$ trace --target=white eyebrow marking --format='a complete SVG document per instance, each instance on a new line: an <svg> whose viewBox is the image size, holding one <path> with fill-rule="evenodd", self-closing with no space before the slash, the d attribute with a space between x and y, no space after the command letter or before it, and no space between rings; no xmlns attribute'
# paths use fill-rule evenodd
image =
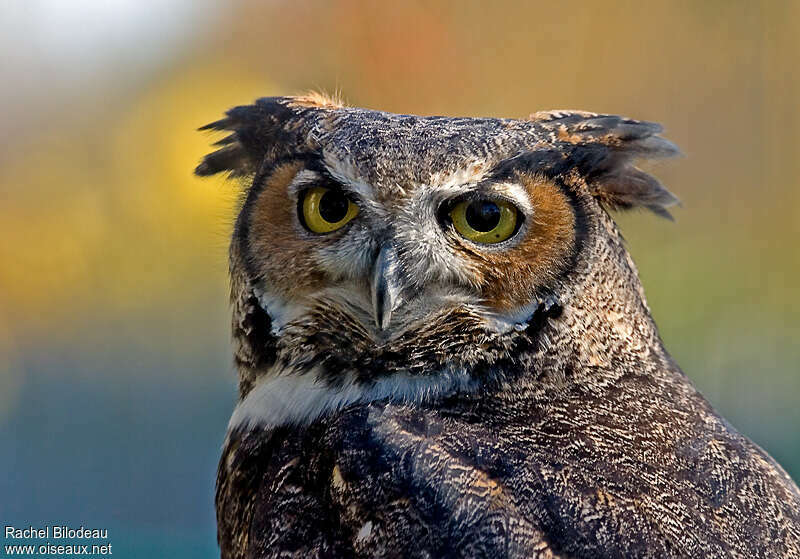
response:
<svg viewBox="0 0 800 559"><path fill-rule="evenodd" d="M363 200L375 205L377 202L374 195L374 189L359 176L354 165L349 160L336 158L333 153L328 150L323 150L322 159L327 170L335 180L356 194Z"/></svg>
<svg viewBox="0 0 800 559"><path fill-rule="evenodd" d="M296 174L287 188L290 195L294 195L305 187L317 182L321 179L321 175L315 171L307 169L303 169Z"/></svg>
<svg viewBox="0 0 800 559"><path fill-rule="evenodd" d="M443 190L458 189L460 192L464 186L477 184L483 181L488 173L490 166L487 161L475 160L467 163L461 168L450 174L436 173L432 174L429 181L428 187Z"/></svg>
<svg viewBox="0 0 800 559"><path fill-rule="evenodd" d="M511 182L504 182L500 183L493 183L488 191L501 194L513 201L524 213L529 215L533 213L533 209L527 189L522 184Z"/></svg>
<svg viewBox="0 0 800 559"><path fill-rule="evenodd" d="M532 215L533 207L527 189L520 183L507 181L501 182L491 182L489 175L492 166L486 161L473 161L463 168L449 175L433 174L428 185L420 185L420 200L426 200L428 204L436 205L447 199L475 190L488 194L499 194L509 199L526 215Z"/></svg>
<svg viewBox="0 0 800 559"><path fill-rule="evenodd" d="M423 190L433 199L441 199L463 193L481 184L481 190L489 194L494 193L500 194L515 202L524 213L530 214L533 208L527 191L522 185L514 182L487 182L492 166L488 161L480 160L474 160L455 172L447 175L439 173L432 175L429 184L423 186Z"/></svg>

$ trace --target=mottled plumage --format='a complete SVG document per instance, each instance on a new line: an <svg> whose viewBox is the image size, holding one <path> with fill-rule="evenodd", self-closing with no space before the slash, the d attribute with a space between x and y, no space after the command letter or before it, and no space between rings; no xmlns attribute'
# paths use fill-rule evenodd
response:
<svg viewBox="0 0 800 559"><path fill-rule="evenodd" d="M672 156L678 150L659 135L659 125L606 115L569 111L542 112L520 120L405 116L345 107L320 95L266 99L230 110L225 118L205 128L230 132L196 169L199 176L225 172L249 181L231 245L233 335L241 388L219 466L217 493L218 536L223 558L300 557L800 557L800 491L778 464L716 414L666 352L651 317L637 273L608 210L643 207L665 217L675 198L652 177L633 166L636 159ZM512 214L517 222L498 240L474 242L454 215L463 205L474 224ZM332 231L318 234L310 224L311 192L337 197L324 208Z"/></svg>

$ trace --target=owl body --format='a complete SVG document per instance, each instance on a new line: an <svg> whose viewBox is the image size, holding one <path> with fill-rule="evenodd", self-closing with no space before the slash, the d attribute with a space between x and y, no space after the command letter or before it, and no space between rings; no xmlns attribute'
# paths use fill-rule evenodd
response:
<svg viewBox="0 0 800 559"><path fill-rule="evenodd" d="M319 96L265 99L233 111L209 127L231 132L196 170L202 175L225 171L249 181L231 245L233 336L241 389L220 462L217 490L218 536L223 557L800 557L800 490L773 460L719 417L675 364L661 343L633 263L608 210L643 206L662 216L675 198L652 177L634 166L635 159L671 156L677 151L654 124L583 112L546 112L522 120L419 117L348 108Z"/></svg>

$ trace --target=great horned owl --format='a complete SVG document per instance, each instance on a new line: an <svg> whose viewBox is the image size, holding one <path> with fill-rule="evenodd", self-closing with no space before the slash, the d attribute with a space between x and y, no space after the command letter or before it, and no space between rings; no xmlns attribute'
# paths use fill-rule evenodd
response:
<svg viewBox="0 0 800 559"><path fill-rule="evenodd" d="M717 414L667 354L651 316L633 263L608 210L641 206L665 217L675 198L652 177L633 166L636 158L660 158L677 153L658 125L614 116L572 111L541 112L524 119L417 117L347 107L320 96L266 98L228 111L227 117L203 128L231 131L195 170L199 176L226 172L249 181L230 249L235 359L240 375L240 399L231 419L218 473L216 504L222 558L301 557L800 557L800 491L779 465Z"/></svg>

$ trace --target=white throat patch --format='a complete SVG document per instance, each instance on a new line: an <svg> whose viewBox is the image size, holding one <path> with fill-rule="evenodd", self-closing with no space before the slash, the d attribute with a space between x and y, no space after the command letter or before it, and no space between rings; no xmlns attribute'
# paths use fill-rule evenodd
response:
<svg viewBox="0 0 800 559"><path fill-rule="evenodd" d="M258 427L275 427L287 425L306 425L327 414L341 409L349 404L387 399L394 402L421 402L469 389L475 382L466 371L449 371L423 376L413 376L405 374L395 374L368 384L357 384L352 373L348 373L347 378L340 387L329 386L323 381L318 380L318 370L312 370L303 373L284 371L276 374L271 372L260 378L245 398L238 403L229 422L228 431Z"/></svg>

